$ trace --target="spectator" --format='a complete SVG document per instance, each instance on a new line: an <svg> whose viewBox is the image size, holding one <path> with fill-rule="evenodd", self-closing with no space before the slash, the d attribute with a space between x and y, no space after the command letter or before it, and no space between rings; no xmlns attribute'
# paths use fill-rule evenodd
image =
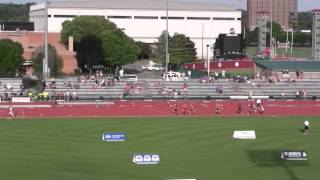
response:
<svg viewBox="0 0 320 180"><path fill-rule="evenodd" d="M191 79L191 70L188 70L188 78Z"/></svg>
<svg viewBox="0 0 320 180"><path fill-rule="evenodd" d="M224 70L222 70L222 78L225 79L226 77L226 71Z"/></svg>
<svg viewBox="0 0 320 180"><path fill-rule="evenodd" d="M77 100L78 98L77 92L75 91L73 91L72 94L72 98L73 100Z"/></svg>
<svg viewBox="0 0 320 180"><path fill-rule="evenodd" d="M188 85L189 84L185 83L183 85L184 96L187 97Z"/></svg>
<svg viewBox="0 0 320 180"><path fill-rule="evenodd" d="M120 72L119 73L120 78L121 80L124 74L124 70L122 69L118 71Z"/></svg>

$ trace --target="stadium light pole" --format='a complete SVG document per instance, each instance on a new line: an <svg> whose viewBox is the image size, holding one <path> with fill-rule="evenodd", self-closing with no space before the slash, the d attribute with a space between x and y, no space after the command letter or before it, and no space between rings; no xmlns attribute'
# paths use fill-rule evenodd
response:
<svg viewBox="0 0 320 180"><path fill-rule="evenodd" d="M44 28L45 32L44 35L45 33L44 41L45 39L44 46L44 51L43 68L43 80L45 80L49 78L48 67L48 0L45 0L45 4L44 21Z"/></svg>
<svg viewBox="0 0 320 180"><path fill-rule="evenodd" d="M166 55L166 65L165 69L167 73L168 72L169 58L169 51L168 53L169 49L168 47L169 45L168 40L169 36L168 27L168 0L166 0L166 53L165 51Z"/></svg>
<svg viewBox="0 0 320 180"><path fill-rule="evenodd" d="M272 26L273 18L273 0L270 0L270 55L269 59L271 62L272 58L273 51L273 47L272 38L273 40L272 36L273 36L272 32L273 24Z"/></svg>
<svg viewBox="0 0 320 180"><path fill-rule="evenodd" d="M209 44L206 45L207 49L207 72L209 78L210 75L210 63L209 50Z"/></svg>
<svg viewBox="0 0 320 180"><path fill-rule="evenodd" d="M121 31L121 42L120 46L121 44L120 51L120 56L119 61L121 62L122 61L122 57L123 53L122 55L123 51L122 53L123 49L123 34L125 30L125 28L119 28L117 29Z"/></svg>

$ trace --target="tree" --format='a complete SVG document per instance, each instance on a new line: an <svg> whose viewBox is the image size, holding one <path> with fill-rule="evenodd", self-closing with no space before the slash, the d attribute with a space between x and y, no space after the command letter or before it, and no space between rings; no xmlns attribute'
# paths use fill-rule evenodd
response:
<svg viewBox="0 0 320 180"><path fill-rule="evenodd" d="M158 40L158 42L156 42L156 50L155 52L156 60L161 63L165 64L166 62L166 31L163 31L159 37ZM170 38L170 34L168 37L168 41L169 41L171 37Z"/></svg>
<svg viewBox="0 0 320 180"><path fill-rule="evenodd" d="M313 25L313 16L311 12L300 12L299 11L297 21L299 31L300 30L311 30Z"/></svg>
<svg viewBox="0 0 320 180"><path fill-rule="evenodd" d="M12 4L14 3L4 4L0 3L0 22L7 21L13 22L12 21L16 22L18 21L27 22L29 18L29 13L30 5L32 5L32 3L22 4Z"/></svg>
<svg viewBox="0 0 320 180"><path fill-rule="evenodd" d="M116 30L105 30L100 36L102 40L102 44L104 53L104 65L107 66L114 66L123 65L129 63L131 63L136 60L138 56L141 52L140 48L137 46L133 39L128 37L125 33L118 29Z"/></svg>
<svg viewBox="0 0 320 180"><path fill-rule="evenodd" d="M256 44L258 43L259 33L259 28L257 27L252 31L248 31L246 36L247 44Z"/></svg>
<svg viewBox="0 0 320 180"><path fill-rule="evenodd" d="M101 40L102 48L103 51L102 56L103 58L102 65L109 66L114 66L121 65L132 62L137 59L137 58L140 53L140 49L135 43L133 39L128 37L121 29L118 29L116 25L103 17L99 16L80 16L75 18L71 21L65 21L62 26L61 37L60 41L66 45L67 45L69 36L73 36L77 54L88 54L88 52L78 52L83 50L83 47L88 47L92 45L90 44L86 45L82 44L80 49L76 47L78 47L81 39L87 36L94 36ZM100 61L100 53L93 59L86 58L86 62L94 61L88 64L94 64L98 61ZM79 64L83 67L83 59L79 59L78 65ZM93 53L89 56L93 58Z"/></svg>
<svg viewBox="0 0 320 180"><path fill-rule="evenodd" d="M184 63L193 62L196 58L196 50L194 42L191 41L190 38L182 34L175 33L173 37L171 39L170 37L169 46L170 63L173 64L179 65Z"/></svg>
<svg viewBox="0 0 320 180"><path fill-rule="evenodd" d="M75 44L79 43L81 38L88 35L94 35L98 37L99 37L101 33L105 31L107 29L111 30L115 30L117 29L116 25L108 20L101 16L77 16L79 17L75 17L72 21L66 21L62 23L61 37L60 41L66 46L67 46L69 36L73 36Z"/></svg>
<svg viewBox="0 0 320 180"><path fill-rule="evenodd" d="M58 55L55 48L53 46L49 45L48 48L48 67L50 68L50 72L51 76L55 77L62 74L63 63L62 59ZM38 77L42 77L43 73L43 66L44 52L43 48L38 48L32 55L32 57L34 72Z"/></svg>
<svg viewBox="0 0 320 180"><path fill-rule="evenodd" d="M14 77L17 72L21 66L23 62L23 58L22 56L23 52L23 48L21 44L18 43L8 39L2 39L4 40L0 40L0 76L10 77Z"/></svg>
<svg viewBox="0 0 320 180"><path fill-rule="evenodd" d="M149 44L138 41L137 43L136 41L137 46L140 48L141 52L138 56L138 59L148 59L152 57L153 55L151 46Z"/></svg>
<svg viewBox="0 0 320 180"><path fill-rule="evenodd" d="M168 37L169 47L168 46L169 52L169 56L170 64L177 65L179 65L183 63L190 62L194 61L196 58L196 50L195 45L190 39L190 38L182 34L175 33L172 37L170 36ZM160 36L159 35L158 41L156 44L157 48L156 49L156 56L157 60L163 63L165 63L166 57L165 59L166 49L165 51L166 45L166 40L165 35L166 37L166 33L164 30Z"/></svg>
<svg viewBox="0 0 320 180"><path fill-rule="evenodd" d="M98 65L103 64L103 58L104 60L103 54L102 43L101 39L94 35L88 35L81 38L79 44L78 42L77 51L76 49L77 53L76 56L79 68L81 69L85 69L85 67L90 67L93 65Z"/></svg>

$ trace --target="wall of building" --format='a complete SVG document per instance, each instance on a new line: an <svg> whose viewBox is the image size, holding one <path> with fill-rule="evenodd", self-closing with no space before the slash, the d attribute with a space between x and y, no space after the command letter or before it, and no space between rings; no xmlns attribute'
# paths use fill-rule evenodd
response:
<svg viewBox="0 0 320 180"><path fill-rule="evenodd" d="M271 4L273 4L272 9L272 13L273 21L278 22L282 27L284 29L290 28L290 19L291 19L297 15L298 8L298 4L297 0L247 0L248 23L248 25L249 29L254 29L258 24L258 15L262 12L267 12L270 16L271 12Z"/></svg>
<svg viewBox="0 0 320 180"><path fill-rule="evenodd" d="M116 9L83 9L61 8L50 8L48 12L49 16L48 18L49 32L60 32L62 28L62 23L67 20L72 20L73 16L88 15L94 15L103 16L116 24L120 28L124 28L125 33L137 41L142 41L148 43L152 43L156 42L162 31L166 29L166 12L158 10L138 10ZM194 42L197 49L198 56L201 60L202 57L206 59L207 51L206 45L208 44L212 46L216 39L220 33L229 33L231 28L235 28L235 33L241 33L241 11L192 11L173 10L169 12L169 31L170 35L177 33L185 34L187 36ZM31 9L30 16L30 21L35 23L35 31L43 31L44 27L43 18L44 11L39 8L39 10L35 7ZM209 48L208 56L212 57L212 52Z"/></svg>

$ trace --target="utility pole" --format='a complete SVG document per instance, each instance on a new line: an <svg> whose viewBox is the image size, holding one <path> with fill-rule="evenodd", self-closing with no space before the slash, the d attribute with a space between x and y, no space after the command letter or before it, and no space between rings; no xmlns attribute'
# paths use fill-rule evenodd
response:
<svg viewBox="0 0 320 180"><path fill-rule="evenodd" d="M207 72L209 78L210 75L210 64L209 51L209 44L206 45L207 49Z"/></svg>
<svg viewBox="0 0 320 180"><path fill-rule="evenodd" d="M45 34L44 41L45 39L44 46L44 51L43 68L43 80L45 80L49 78L48 67L48 0L45 0L45 4L44 21L44 26Z"/></svg>
<svg viewBox="0 0 320 180"><path fill-rule="evenodd" d="M168 0L166 0L166 72L168 72L169 58L169 52L168 52L169 50L168 45L169 47L168 38L169 34L168 29Z"/></svg>
<svg viewBox="0 0 320 180"><path fill-rule="evenodd" d="M293 39L294 35L294 29L292 27L292 32L291 36L292 34L291 39L291 54L292 56L293 48L293 41L294 37Z"/></svg>
<svg viewBox="0 0 320 180"><path fill-rule="evenodd" d="M272 43L273 37L272 37L273 35L272 31L273 27L272 23L273 21L273 0L270 0L271 5L270 6L270 55L269 59L270 61L272 60L273 50L273 41Z"/></svg>

